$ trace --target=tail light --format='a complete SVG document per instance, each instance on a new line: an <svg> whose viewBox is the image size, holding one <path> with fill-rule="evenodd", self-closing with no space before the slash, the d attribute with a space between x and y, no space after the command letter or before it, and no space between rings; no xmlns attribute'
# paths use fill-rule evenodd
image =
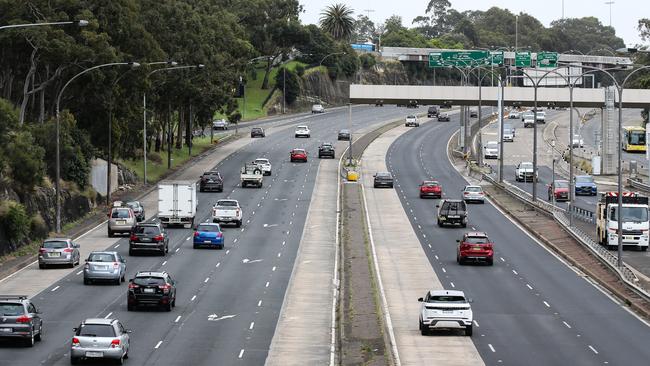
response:
<svg viewBox="0 0 650 366"><path fill-rule="evenodd" d="M465 192L462 194L467 195L469 194L469 192Z"/></svg>
<svg viewBox="0 0 650 366"><path fill-rule="evenodd" d="M484 192L478 192L479 195L484 195Z"/></svg>
<svg viewBox="0 0 650 366"><path fill-rule="evenodd" d="M492 250L493 248L493 244L489 243L490 244L486 244L485 247L487 250Z"/></svg>
<svg viewBox="0 0 650 366"><path fill-rule="evenodd" d="M120 264L118 262L114 262L113 265L114 269L116 269L120 267Z"/></svg>
<svg viewBox="0 0 650 366"><path fill-rule="evenodd" d="M73 337L72 341L72 345L73 347L78 346L80 346L80 342L78 338L77 337Z"/></svg>
<svg viewBox="0 0 650 366"><path fill-rule="evenodd" d="M216 236L218 237L216 238L221 238L223 236L222 232L218 232Z"/></svg>
<svg viewBox="0 0 650 366"><path fill-rule="evenodd" d="M461 246L461 250L466 250L470 248L470 245L466 243L462 243Z"/></svg>
<svg viewBox="0 0 650 366"><path fill-rule="evenodd" d="M115 339L111 341L111 348L116 348L120 346L120 342L121 343L119 339Z"/></svg>
<svg viewBox="0 0 650 366"><path fill-rule="evenodd" d="M163 293L169 293L169 291L171 288L171 286L167 284L163 285L160 285L159 287L162 291L163 289Z"/></svg>
<svg viewBox="0 0 650 366"><path fill-rule="evenodd" d="M194 237L199 237L200 233L197 231L194 232Z"/></svg>
<svg viewBox="0 0 650 366"><path fill-rule="evenodd" d="M62 251L68 253L74 252L73 251L73 249L71 248L67 248Z"/></svg>
<svg viewBox="0 0 650 366"><path fill-rule="evenodd" d="M236 211L236 215L239 216L240 214L240 209L237 209Z"/></svg>
<svg viewBox="0 0 650 366"><path fill-rule="evenodd" d="M19 323L29 323L31 321L31 317L26 315L23 315L16 318L16 322Z"/></svg>
<svg viewBox="0 0 650 366"><path fill-rule="evenodd" d="M216 211L218 210L214 209L213 208L212 215L215 216L216 216Z"/></svg>
<svg viewBox="0 0 650 366"><path fill-rule="evenodd" d="M47 249L43 248L40 248L39 251L40 255L41 254L47 253Z"/></svg>
<svg viewBox="0 0 650 366"><path fill-rule="evenodd" d="M90 266L87 262L84 266L84 270L86 270L90 269Z"/></svg>
<svg viewBox="0 0 650 366"><path fill-rule="evenodd" d="M140 286L131 282L130 284L129 282L128 288L131 289L135 289L140 287Z"/></svg>
<svg viewBox="0 0 650 366"><path fill-rule="evenodd" d="M158 242L163 241L163 236L159 234L159 235L154 236L153 239L153 240Z"/></svg>
<svg viewBox="0 0 650 366"><path fill-rule="evenodd" d="M136 241L138 240L138 236L136 234L132 233L130 237L131 242L132 241Z"/></svg>

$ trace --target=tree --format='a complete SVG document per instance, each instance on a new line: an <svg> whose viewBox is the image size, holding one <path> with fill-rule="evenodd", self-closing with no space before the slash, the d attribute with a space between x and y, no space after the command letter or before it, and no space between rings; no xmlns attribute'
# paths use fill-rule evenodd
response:
<svg viewBox="0 0 650 366"><path fill-rule="evenodd" d="M354 29L353 42L360 42L364 43L369 41L374 43L374 39L376 38L376 31L374 23L365 15L359 15L356 20L354 24Z"/></svg>
<svg viewBox="0 0 650 366"><path fill-rule="evenodd" d="M29 131L19 131L10 137L10 142L5 148L7 152L11 152L11 156L9 163L13 180L25 191L31 190L36 185L40 184L43 179L45 171L44 154L44 149L37 144Z"/></svg>
<svg viewBox="0 0 650 366"><path fill-rule="evenodd" d="M349 40L355 28L355 22L352 16L353 10L344 4L337 4L326 7L325 10L321 13L320 26L336 40Z"/></svg>
<svg viewBox="0 0 650 366"><path fill-rule="evenodd" d="M650 19L646 18L642 18L644 19L639 19L637 28L640 34L641 39L645 41L646 41L650 40Z"/></svg>
<svg viewBox="0 0 650 366"><path fill-rule="evenodd" d="M284 68L278 70L275 80L278 89L282 90L286 102L289 106L294 103L300 93L300 85L298 77L292 70ZM286 80L284 79L286 74Z"/></svg>

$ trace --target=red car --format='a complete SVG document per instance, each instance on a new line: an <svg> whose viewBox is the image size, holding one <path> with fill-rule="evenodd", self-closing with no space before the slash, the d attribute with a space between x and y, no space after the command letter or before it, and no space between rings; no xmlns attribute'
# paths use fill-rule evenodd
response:
<svg viewBox="0 0 650 366"><path fill-rule="evenodd" d="M561 201L569 201L569 182L566 180L555 180L552 184L548 185L548 201L550 202L554 196L556 202Z"/></svg>
<svg viewBox="0 0 650 366"><path fill-rule="evenodd" d="M303 149L292 149L290 153L290 162L294 162L298 161L307 162L307 152Z"/></svg>
<svg viewBox="0 0 650 366"><path fill-rule="evenodd" d="M438 181L424 181L420 184L419 193L421 198L431 197L436 198L442 198L442 187Z"/></svg>
<svg viewBox="0 0 650 366"><path fill-rule="evenodd" d="M462 265L470 261L479 262L484 262L491 266L493 263L494 250L493 249L493 244L484 232L467 232L461 240L457 240L458 244L457 251L457 262Z"/></svg>

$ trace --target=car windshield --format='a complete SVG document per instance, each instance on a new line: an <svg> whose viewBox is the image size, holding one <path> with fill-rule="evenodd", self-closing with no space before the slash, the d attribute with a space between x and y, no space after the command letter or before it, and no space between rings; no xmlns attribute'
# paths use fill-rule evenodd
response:
<svg viewBox="0 0 650 366"><path fill-rule="evenodd" d="M237 201L227 200L221 200L223 201L218 201L216 205L219 206L237 207L238 206Z"/></svg>
<svg viewBox="0 0 650 366"><path fill-rule="evenodd" d="M300 149L294 149L293 152L295 154L304 154L305 152L304 150Z"/></svg>
<svg viewBox="0 0 650 366"><path fill-rule="evenodd" d="M220 232L220 229L218 225L207 225L203 224L198 226L197 231L204 232Z"/></svg>
<svg viewBox="0 0 650 366"><path fill-rule="evenodd" d="M463 208L461 204L461 202L445 202L445 204L443 204L443 209L452 210L463 210Z"/></svg>
<svg viewBox="0 0 650 366"><path fill-rule="evenodd" d="M140 204L141 203L133 201L135 202L127 202L127 205L133 209L137 209L140 208Z"/></svg>
<svg viewBox="0 0 650 366"><path fill-rule="evenodd" d="M297 126L297 129L300 130L305 130L309 128L306 126Z"/></svg>
<svg viewBox="0 0 650 366"><path fill-rule="evenodd" d="M323 148L331 148L332 146L332 145L328 143L324 143L320 146Z"/></svg>
<svg viewBox="0 0 650 366"><path fill-rule="evenodd" d="M488 148L493 149L497 149L498 147L498 143L496 142L488 142L486 146Z"/></svg>
<svg viewBox="0 0 650 366"><path fill-rule="evenodd" d="M257 159L256 158L255 163L260 164L267 164L270 162L266 159Z"/></svg>
<svg viewBox="0 0 650 366"><path fill-rule="evenodd" d="M425 182L424 181L423 186L430 187L435 187L439 186L439 183L434 181L430 182Z"/></svg>
<svg viewBox="0 0 650 366"><path fill-rule="evenodd" d="M114 254L108 253L91 253L88 259L89 262L113 262L117 261Z"/></svg>
<svg viewBox="0 0 650 366"><path fill-rule="evenodd" d="M520 168L525 169L531 169L533 168L533 164L531 163L521 163L520 166Z"/></svg>
<svg viewBox="0 0 650 366"><path fill-rule="evenodd" d="M413 119L417 118L414 116L416 115L410 115L406 118Z"/></svg>
<svg viewBox="0 0 650 366"><path fill-rule="evenodd" d="M139 234L151 235L155 235L160 233L160 229L156 226L143 226L137 225L133 230L134 233Z"/></svg>
<svg viewBox="0 0 650 366"><path fill-rule="evenodd" d="M466 301L464 297L463 296L453 295L432 295L428 297L428 302L454 302L465 303Z"/></svg>
<svg viewBox="0 0 650 366"><path fill-rule="evenodd" d="M464 241L465 243L474 244L485 244L489 243L489 241L487 237L477 236L468 236Z"/></svg>
<svg viewBox="0 0 650 366"><path fill-rule="evenodd" d="M115 211L114 209L111 215L111 218L129 218L129 211L125 209L116 209Z"/></svg>
<svg viewBox="0 0 650 366"><path fill-rule="evenodd" d="M22 304L18 303L0 303L0 315L5 316L14 316L21 315L24 313L24 309Z"/></svg>
<svg viewBox="0 0 650 366"><path fill-rule="evenodd" d="M648 209L645 207L623 207L622 212L623 212L622 216L623 222L644 222L648 221ZM617 206L613 206L611 212L610 219L613 221L617 221Z"/></svg>
<svg viewBox="0 0 650 366"><path fill-rule="evenodd" d="M138 277L134 278L133 282L138 285L148 286L151 285L164 285L165 283L164 279L160 277L144 276L140 277Z"/></svg>
<svg viewBox="0 0 650 366"><path fill-rule="evenodd" d="M256 132L260 132L261 130L261 128L253 128L252 131Z"/></svg>
<svg viewBox="0 0 650 366"><path fill-rule="evenodd" d="M349 132L349 130L347 130L343 129L345 130L340 130L339 133L344 134L350 133Z"/></svg>
<svg viewBox="0 0 650 366"><path fill-rule="evenodd" d="M98 337L114 337L115 335L114 330L112 325L108 324L82 324L78 329L76 333L77 336Z"/></svg>
<svg viewBox="0 0 650 366"><path fill-rule="evenodd" d="M376 177L381 178L391 178L391 174L389 173L378 173L377 172Z"/></svg>
<svg viewBox="0 0 650 366"><path fill-rule="evenodd" d="M465 191L470 192L482 192L482 187L470 186L469 186L465 188Z"/></svg>
<svg viewBox="0 0 650 366"><path fill-rule="evenodd" d="M569 188L569 185L567 181L555 181L555 188Z"/></svg>
<svg viewBox="0 0 650 366"><path fill-rule="evenodd" d="M592 183L594 182L593 177L589 176L577 176L576 178L576 182L579 183Z"/></svg>
<svg viewBox="0 0 650 366"><path fill-rule="evenodd" d="M67 246L67 242L65 241L45 241L43 244L43 248L53 249L57 249L66 248Z"/></svg>

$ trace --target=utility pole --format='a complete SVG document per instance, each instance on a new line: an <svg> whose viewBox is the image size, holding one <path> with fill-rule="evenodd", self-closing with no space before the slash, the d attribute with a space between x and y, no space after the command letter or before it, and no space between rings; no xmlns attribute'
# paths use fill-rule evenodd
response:
<svg viewBox="0 0 650 366"><path fill-rule="evenodd" d="M167 125L168 123L167 134L167 139L168 159L168 169L171 169L171 146L172 142L171 137L172 137L171 126L172 128L171 119L171 102L168 102L168 118Z"/></svg>
<svg viewBox="0 0 650 366"><path fill-rule="evenodd" d="M611 28L612 24L612 5L616 3L613 1L608 1L603 4L609 5L609 25Z"/></svg>
<svg viewBox="0 0 650 366"><path fill-rule="evenodd" d="M562 0L562 15L561 19L564 19L565 18L564 7L565 3L564 0Z"/></svg>

